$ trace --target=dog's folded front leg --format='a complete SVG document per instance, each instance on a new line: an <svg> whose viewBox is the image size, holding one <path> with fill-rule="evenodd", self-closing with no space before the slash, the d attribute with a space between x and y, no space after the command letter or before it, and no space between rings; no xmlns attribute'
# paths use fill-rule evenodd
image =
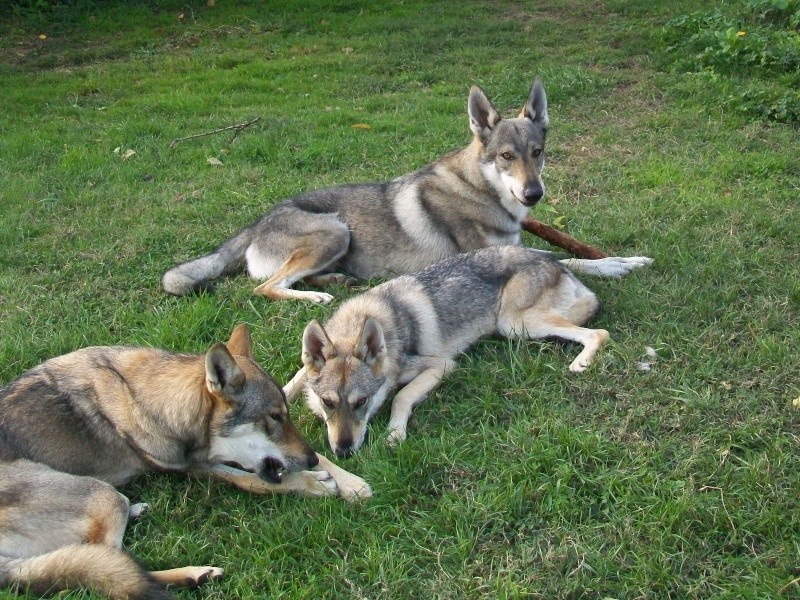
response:
<svg viewBox="0 0 800 600"><path fill-rule="evenodd" d="M286 473L280 483L274 483L263 480L255 474L224 465L214 465L202 471L208 475L231 484L238 488L251 493L263 494L296 492L312 496L331 496L338 494L338 488L335 480L326 470L303 471Z"/></svg>
<svg viewBox="0 0 800 600"><path fill-rule="evenodd" d="M288 402L292 402L302 393L306 379L306 368L304 365L283 388L283 390Z"/></svg>
<svg viewBox="0 0 800 600"><path fill-rule="evenodd" d="M372 493L371 488L367 482L361 478L343 469L335 464L325 457L317 453L319 463L314 469L328 472L332 476L336 483L341 497L349 501L353 501L358 499L371 497Z"/></svg>
<svg viewBox="0 0 800 600"><path fill-rule="evenodd" d="M424 400L430 392L436 388L447 373L455 368L455 362L449 359L436 357L425 358L425 363L419 367L420 373L415 377L395 395L392 404L390 420L388 426L387 442L391 445L404 441L407 435L407 424L414 406Z"/></svg>
<svg viewBox="0 0 800 600"><path fill-rule="evenodd" d="M599 259L579 259L575 258L567 259L563 259L559 261L572 271L578 273L593 275L600 277L613 278L623 277L635 270L645 267L653 262L653 258L636 256L634 257L610 257Z"/></svg>

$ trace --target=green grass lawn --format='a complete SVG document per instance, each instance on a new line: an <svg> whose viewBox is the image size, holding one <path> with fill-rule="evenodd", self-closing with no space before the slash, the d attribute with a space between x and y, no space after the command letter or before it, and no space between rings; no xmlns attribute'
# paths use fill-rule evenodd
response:
<svg viewBox="0 0 800 600"><path fill-rule="evenodd" d="M214 294L175 299L160 292L159 277L168 267L211 249L287 195L339 183L386 179L422 166L470 140L465 103L470 85L481 84L502 114L516 115L536 74L543 77L550 104L546 203L533 213L547 222L561 216L569 232L614 254L653 256L655 265L620 281L584 278L604 303L595 325L609 330L613 340L586 374L568 373L575 345L487 339L461 357L459 367L412 417L407 442L392 450L382 441L388 410L376 419L363 451L341 464L371 482L375 497L354 506L337 499L251 496L217 483L156 474L141 477L123 490L132 500L150 502L152 514L130 526L124 544L154 570L186 564L212 564L226 569L226 579L178 598L437 599L484 598L800 598L800 408L792 404L800 395L800 135L796 126L777 124L727 108L731 84L708 75L670 70L661 48L661 27L672 18L706 6L700 0L524 2L246 2L76 2L53 12L3 10L0 24L0 385L46 359L86 345L133 344L200 352L228 335L236 322L250 323L259 361L283 383L300 365L300 339L309 319L325 319L335 308L252 297L253 282L242 275L222 281ZM298 402L292 415L318 450L326 449L324 427ZM259 118L246 130L185 141L170 149L172 139ZM331 286L338 300L360 291ZM79 590L60 598L95 597Z"/></svg>

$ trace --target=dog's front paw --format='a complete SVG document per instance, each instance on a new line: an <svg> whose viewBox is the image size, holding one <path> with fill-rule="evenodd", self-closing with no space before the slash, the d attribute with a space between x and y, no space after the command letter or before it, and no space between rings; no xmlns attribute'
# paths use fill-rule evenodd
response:
<svg viewBox="0 0 800 600"><path fill-rule="evenodd" d="M391 447L396 446L406 440L407 434L405 427L398 426L390 428L386 438L387 444Z"/></svg>
<svg viewBox="0 0 800 600"><path fill-rule="evenodd" d="M371 497L372 493L371 486L363 479L349 472L345 472L342 474L337 475L336 482L338 486L340 496L347 501L354 501Z"/></svg>
<svg viewBox="0 0 800 600"><path fill-rule="evenodd" d="M304 486L302 491L307 495L319 497L326 496L334 496L338 494L339 489L336 481L329 472L322 470L317 471L303 471L299 474L303 479Z"/></svg>
<svg viewBox="0 0 800 600"><path fill-rule="evenodd" d="M650 265L654 259L647 257L610 257L596 261L599 273L603 276L610 277L623 277L635 270Z"/></svg>

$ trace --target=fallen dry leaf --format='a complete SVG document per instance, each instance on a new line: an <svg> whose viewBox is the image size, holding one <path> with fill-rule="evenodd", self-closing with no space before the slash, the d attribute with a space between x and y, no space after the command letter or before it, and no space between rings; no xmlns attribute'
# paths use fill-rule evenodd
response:
<svg viewBox="0 0 800 600"><path fill-rule="evenodd" d="M135 155L136 155L136 151L132 150L133 149L128 149L122 154L122 158L126 160L130 158Z"/></svg>
<svg viewBox="0 0 800 600"><path fill-rule="evenodd" d="M218 159L214 157L211 157L207 158L207 163L213 166L223 166L223 163Z"/></svg>
<svg viewBox="0 0 800 600"><path fill-rule="evenodd" d="M371 125L362 123L356 123L358 124L354 124L350 127L357 129L367 130L371 130L372 129Z"/></svg>

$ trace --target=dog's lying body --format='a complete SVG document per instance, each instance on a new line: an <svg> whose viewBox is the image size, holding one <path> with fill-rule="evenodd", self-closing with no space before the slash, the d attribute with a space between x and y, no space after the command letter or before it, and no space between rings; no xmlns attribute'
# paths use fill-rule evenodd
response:
<svg viewBox="0 0 800 600"><path fill-rule="evenodd" d="M546 93L538 78L518 118L502 119L479 86L472 87L467 106L474 141L466 148L448 154L430 165L387 182L346 185L313 191L279 202L267 214L207 255L176 266L164 273L161 284L166 292L179 295L209 287L212 279L246 268L252 277L264 281L254 292L275 299L301 299L325 303L333 299L328 293L291 289L301 278L315 284L350 281L337 270L361 279L388 278L420 270L449 256L489 246L521 244L521 222L545 192L541 177L548 120ZM597 260L565 259L572 271L612 277L621 276L652 261L646 257L612 258Z"/></svg>
<svg viewBox="0 0 800 600"><path fill-rule="evenodd" d="M190 567L147 573L120 549L128 516L138 516L147 505L133 505L113 487L127 483L138 473L149 470L208 475L254 493L298 492L316 496L340 494L348 499L371 494L367 484L316 454L291 423L284 394L268 374L253 359L248 328L238 325L227 344L216 344L204 355L176 354L154 349L119 347L90 347L54 358L29 371L0 391L0 585L13 584L40 593L86 585L114 598L169 598L164 585L195 585L223 574L214 567Z"/></svg>
<svg viewBox="0 0 800 600"><path fill-rule="evenodd" d="M570 365L570 371L583 372L610 335L605 330L583 328L600 307L595 295L562 264L537 252L517 246L488 248L444 260L420 272L393 279L345 302L323 327L313 320L303 333L302 368L284 389L289 401L305 390L309 408L326 423L329 442L336 455L347 456L360 447L365 437L367 423L396 389L388 429L391 443L405 439L408 419L414 406L425 398L455 365L455 357L484 335L497 334L507 337L538 339L556 337L581 343L585 347Z"/></svg>

